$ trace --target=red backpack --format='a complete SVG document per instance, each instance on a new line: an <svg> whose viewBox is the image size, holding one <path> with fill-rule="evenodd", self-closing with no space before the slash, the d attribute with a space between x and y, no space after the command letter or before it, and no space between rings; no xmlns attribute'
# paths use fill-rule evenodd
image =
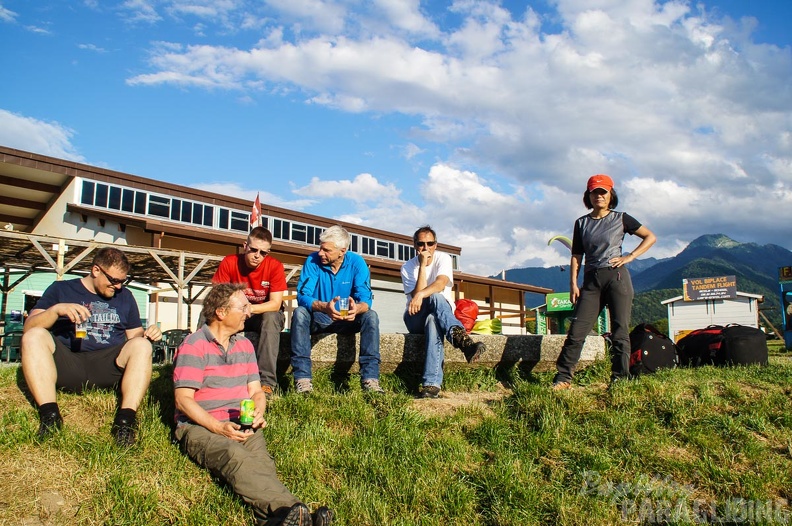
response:
<svg viewBox="0 0 792 526"><path fill-rule="evenodd" d="M461 299L456 302L456 306L454 314L457 319L461 322L467 332L471 331L476 321L478 314L478 306L474 301L467 299Z"/></svg>

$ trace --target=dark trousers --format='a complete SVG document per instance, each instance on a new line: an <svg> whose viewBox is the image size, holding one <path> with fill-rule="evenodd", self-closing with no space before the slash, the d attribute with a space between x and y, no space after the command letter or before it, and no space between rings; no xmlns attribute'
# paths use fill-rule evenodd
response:
<svg viewBox="0 0 792 526"><path fill-rule="evenodd" d="M634 293L629 272L624 267L616 268L606 267L587 272L575 308L575 313L562 350L557 360L557 373L554 381L570 381L587 336L591 331L601 310L607 305L610 313L612 340L611 356L612 366L612 379L627 377L629 373L630 344L629 337L629 324Z"/></svg>
<svg viewBox="0 0 792 526"><path fill-rule="evenodd" d="M274 519L286 513L290 507L298 501L280 481L277 476L275 464L266 447L266 443L261 430L257 431L243 443L237 442L197 425L183 424L176 429L175 436L184 452L197 464L209 470L211 474L228 484L236 494L253 507L256 518L260 521Z"/></svg>
<svg viewBox="0 0 792 526"><path fill-rule="evenodd" d="M248 319L245 325L245 335L252 343L256 351L261 384L274 389L277 385L277 361L279 353L280 339L280 334L285 324L285 317L283 313L278 311L255 315Z"/></svg>

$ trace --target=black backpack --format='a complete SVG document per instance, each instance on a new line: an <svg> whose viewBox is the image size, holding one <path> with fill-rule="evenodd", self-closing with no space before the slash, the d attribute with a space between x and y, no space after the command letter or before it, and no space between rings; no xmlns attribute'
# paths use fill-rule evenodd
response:
<svg viewBox="0 0 792 526"><path fill-rule="evenodd" d="M662 368L673 368L677 366L678 362L676 345L670 338L649 324L639 324L630 333L631 352L630 361L630 375L635 376L653 373Z"/></svg>
<svg viewBox="0 0 792 526"><path fill-rule="evenodd" d="M705 328L692 331L681 339L677 343L680 359L680 365L689 366L714 365L718 366L759 364L768 365L768 351L765 333L757 328L735 324L730 324L725 326L711 325Z"/></svg>

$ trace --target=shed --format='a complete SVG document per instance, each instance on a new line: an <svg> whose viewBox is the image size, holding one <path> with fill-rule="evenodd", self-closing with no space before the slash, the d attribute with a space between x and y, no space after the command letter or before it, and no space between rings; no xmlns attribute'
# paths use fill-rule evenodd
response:
<svg viewBox="0 0 792 526"><path fill-rule="evenodd" d="M692 330L703 328L713 324L718 325L737 324L759 328L759 311L758 304L764 300L762 295L738 292L734 298L726 299L714 299L690 301L685 301L682 295L660 302L668 308L669 335L675 342Z"/></svg>

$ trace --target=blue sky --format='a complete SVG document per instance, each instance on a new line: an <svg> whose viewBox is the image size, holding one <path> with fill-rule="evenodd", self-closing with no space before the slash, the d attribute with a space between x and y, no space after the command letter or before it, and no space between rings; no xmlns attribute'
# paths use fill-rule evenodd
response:
<svg viewBox="0 0 792 526"><path fill-rule="evenodd" d="M621 207L657 233L658 243L647 256L673 256L699 234L723 233L743 242L774 243L792 250L792 96L791 1L653 2L649 0L434 1L400 0L128 0L124 1L0 0L0 144L172 182L251 198L260 191L264 202L407 234L430 222L444 241L463 247L462 270L486 275L508 268L568 263L566 248L546 242L556 234L570 235L574 219L586 212L580 200L587 177L608 172L616 180Z"/></svg>

